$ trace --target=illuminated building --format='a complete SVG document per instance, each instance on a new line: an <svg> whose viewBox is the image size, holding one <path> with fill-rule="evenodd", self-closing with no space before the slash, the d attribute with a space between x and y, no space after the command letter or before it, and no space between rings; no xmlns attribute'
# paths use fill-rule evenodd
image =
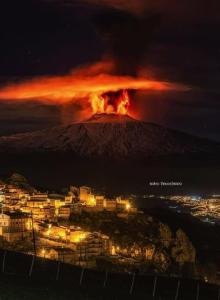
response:
<svg viewBox="0 0 220 300"><path fill-rule="evenodd" d="M59 261L62 261L66 263L75 264L76 262L76 255L74 251L68 248L60 247L54 247L51 249L41 249L40 254L40 256L46 258Z"/></svg>
<svg viewBox="0 0 220 300"><path fill-rule="evenodd" d="M115 211L117 206L116 200L112 199L108 199L104 201L104 209L108 211Z"/></svg>
<svg viewBox="0 0 220 300"><path fill-rule="evenodd" d="M30 197L29 193L26 191L22 189L15 187L11 185L7 185L4 190L5 194L5 200L9 202L16 199L23 200L27 201Z"/></svg>
<svg viewBox="0 0 220 300"><path fill-rule="evenodd" d="M5 200L5 193L0 190L0 202L4 202Z"/></svg>
<svg viewBox="0 0 220 300"><path fill-rule="evenodd" d="M91 194L88 198L87 202L86 203L87 206L96 206L96 201L95 196Z"/></svg>
<svg viewBox="0 0 220 300"><path fill-rule="evenodd" d="M89 232L87 232L79 230L75 230L73 231L71 230L69 234L69 241L72 243L80 243L82 241L88 236Z"/></svg>
<svg viewBox="0 0 220 300"><path fill-rule="evenodd" d="M49 197L48 195L50 205L55 206L53 207L58 208L60 207L68 204L72 204L73 196L71 195L63 196L65 195L57 194L49 194Z"/></svg>
<svg viewBox="0 0 220 300"><path fill-rule="evenodd" d="M93 233L87 234L87 236L80 242L76 245L76 250L80 258L80 259L85 260L92 259L90 258L95 258L101 255L107 255L111 253L111 242L108 236L95 232Z"/></svg>
<svg viewBox="0 0 220 300"><path fill-rule="evenodd" d="M27 206L32 207L38 207L42 208L43 207L48 206L49 202L47 195L48 194L38 194L40 195L36 195L30 196L30 198L27 202Z"/></svg>
<svg viewBox="0 0 220 300"><path fill-rule="evenodd" d="M86 204L88 206L96 206L96 200L94 195L92 194L91 189L91 188L85 186L81 186L79 190L80 190L79 196L80 202Z"/></svg>
<svg viewBox="0 0 220 300"><path fill-rule="evenodd" d="M49 201L50 205L56 208L57 209L64 205L65 205L65 203L64 199L53 199L55 198L51 199L50 197Z"/></svg>
<svg viewBox="0 0 220 300"><path fill-rule="evenodd" d="M129 211L131 209L131 205L129 199L124 198L126 199L124 199L120 197L117 197L116 200L117 204L117 208Z"/></svg>
<svg viewBox="0 0 220 300"><path fill-rule="evenodd" d="M70 205L65 205L63 206L62 206L58 208L58 212L57 216L60 218L65 219L69 219L71 213L71 209Z"/></svg>
<svg viewBox="0 0 220 300"><path fill-rule="evenodd" d="M19 212L7 212L0 214L0 234L3 238L9 242L13 242L19 240L24 239L31 236L32 224L32 222L30 216L26 214Z"/></svg>
<svg viewBox="0 0 220 300"><path fill-rule="evenodd" d="M99 195L95 197L96 201L96 206L97 210L101 210L100 211L104 209L104 205L105 201L106 201L104 196L101 196Z"/></svg>
<svg viewBox="0 0 220 300"><path fill-rule="evenodd" d="M16 186L12 185L7 185L7 192L12 193L17 193L18 189Z"/></svg>
<svg viewBox="0 0 220 300"><path fill-rule="evenodd" d="M92 193L91 192L91 188L85 186L81 186L79 190L80 190L79 194L80 202L82 202L86 203L89 199Z"/></svg>
<svg viewBox="0 0 220 300"><path fill-rule="evenodd" d="M73 203L73 198L75 198L71 195L67 195L66 197L65 195L64 201L65 199L65 204L68 204L66 205L71 204Z"/></svg>
<svg viewBox="0 0 220 300"><path fill-rule="evenodd" d="M49 221L54 219L55 213L55 208L50 206L42 207L32 207L24 206L26 207L21 207L21 210L22 212L31 213L33 214L33 218L39 220L49 220Z"/></svg>
<svg viewBox="0 0 220 300"><path fill-rule="evenodd" d="M68 235L67 229L66 227L49 224L50 225L45 228L46 227L38 227L38 230L42 235L51 239L57 240L67 240L67 233Z"/></svg>

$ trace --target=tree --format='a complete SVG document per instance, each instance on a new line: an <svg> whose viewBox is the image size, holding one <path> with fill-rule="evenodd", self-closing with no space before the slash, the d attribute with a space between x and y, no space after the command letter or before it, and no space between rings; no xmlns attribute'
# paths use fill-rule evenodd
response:
<svg viewBox="0 0 220 300"><path fill-rule="evenodd" d="M172 233L170 229L167 224L160 223L159 226L159 231L162 244L163 245L167 248L170 246L172 239Z"/></svg>
<svg viewBox="0 0 220 300"><path fill-rule="evenodd" d="M183 266L184 263L195 263L196 252L195 249L187 236L181 229L178 229L176 233L176 238L173 246L171 250L171 254L173 259L181 266Z"/></svg>

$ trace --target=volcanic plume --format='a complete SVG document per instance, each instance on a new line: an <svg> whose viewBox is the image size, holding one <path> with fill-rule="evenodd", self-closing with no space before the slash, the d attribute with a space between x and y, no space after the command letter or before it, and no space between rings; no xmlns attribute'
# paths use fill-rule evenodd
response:
<svg viewBox="0 0 220 300"><path fill-rule="evenodd" d="M94 26L106 46L106 55L112 58L115 64L116 72L119 75L125 75L138 76L141 67L146 64L147 58L148 48L152 41L152 37L160 22L160 16L156 14L142 13L144 14L138 16L133 14L133 13L115 9L111 9L105 9L93 17Z"/></svg>
<svg viewBox="0 0 220 300"><path fill-rule="evenodd" d="M111 62L101 62L75 69L70 74L63 76L51 76L35 78L22 82L9 84L0 89L0 100L5 101L39 101L45 103L54 104L54 103L62 105L68 103L78 103L82 106L90 107L90 113L109 113L114 112L124 114L128 112L129 104L129 90L158 90L162 91L171 90L184 90L189 89L185 86L180 84L156 80L150 79L150 78L130 76L118 75L114 75L114 64Z"/></svg>

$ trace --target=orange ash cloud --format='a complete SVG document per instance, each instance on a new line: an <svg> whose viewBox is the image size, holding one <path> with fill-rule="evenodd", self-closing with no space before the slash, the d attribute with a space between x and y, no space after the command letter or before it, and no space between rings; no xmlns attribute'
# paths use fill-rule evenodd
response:
<svg viewBox="0 0 220 300"><path fill-rule="evenodd" d="M17 100L38 99L39 101L43 101L47 99L53 102L61 103L61 104L74 99L75 98L83 98L87 96L89 97L94 94L101 94L110 91L118 91L122 89L145 90L185 90L185 86L166 82L149 80L142 78L134 78L126 76L116 76L103 74L92 77L86 77L76 78L72 75L60 77L44 77L17 84L11 84L0 89L0 99Z"/></svg>
<svg viewBox="0 0 220 300"><path fill-rule="evenodd" d="M81 67L74 70L70 74L63 76L51 76L35 78L23 82L11 84L4 87L0 88L0 100L16 101L33 100L45 103L58 104L62 105L75 102L85 104L85 100L89 103L94 113L103 111L108 112L114 111L120 113L126 113L129 105L129 97L126 90L158 90L162 91L171 90L187 90L185 86L178 84L161 81L152 80L142 77L138 78L129 76L121 76L113 75L114 71L114 64L110 61L106 61L87 66ZM106 106L106 98L103 98L103 94L110 92L117 92L120 91L124 91L116 109L112 109L110 104Z"/></svg>
<svg viewBox="0 0 220 300"><path fill-rule="evenodd" d="M118 91L122 89L145 90L164 90L179 89L183 87L169 83L157 81L153 81L142 78L135 78L124 76L117 76L103 74L93 77L74 78L73 76L39 78L19 84L13 84L0 89L0 99L9 99L24 100L33 98L41 100L48 99L55 102L60 102L62 103L70 100L74 98L82 98L94 94L101 94L110 91Z"/></svg>

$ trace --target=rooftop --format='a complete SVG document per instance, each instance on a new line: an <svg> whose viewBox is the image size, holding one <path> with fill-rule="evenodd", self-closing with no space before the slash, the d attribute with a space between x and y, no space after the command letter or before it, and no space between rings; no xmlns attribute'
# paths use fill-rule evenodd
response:
<svg viewBox="0 0 220 300"><path fill-rule="evenodd" d="M2 214L9 216L11 218L15 218L13 219L20 218L26 218L30 216L29 214L18 211L11 212L13 211L7 211L9 212L5 212Z"/></svg>

